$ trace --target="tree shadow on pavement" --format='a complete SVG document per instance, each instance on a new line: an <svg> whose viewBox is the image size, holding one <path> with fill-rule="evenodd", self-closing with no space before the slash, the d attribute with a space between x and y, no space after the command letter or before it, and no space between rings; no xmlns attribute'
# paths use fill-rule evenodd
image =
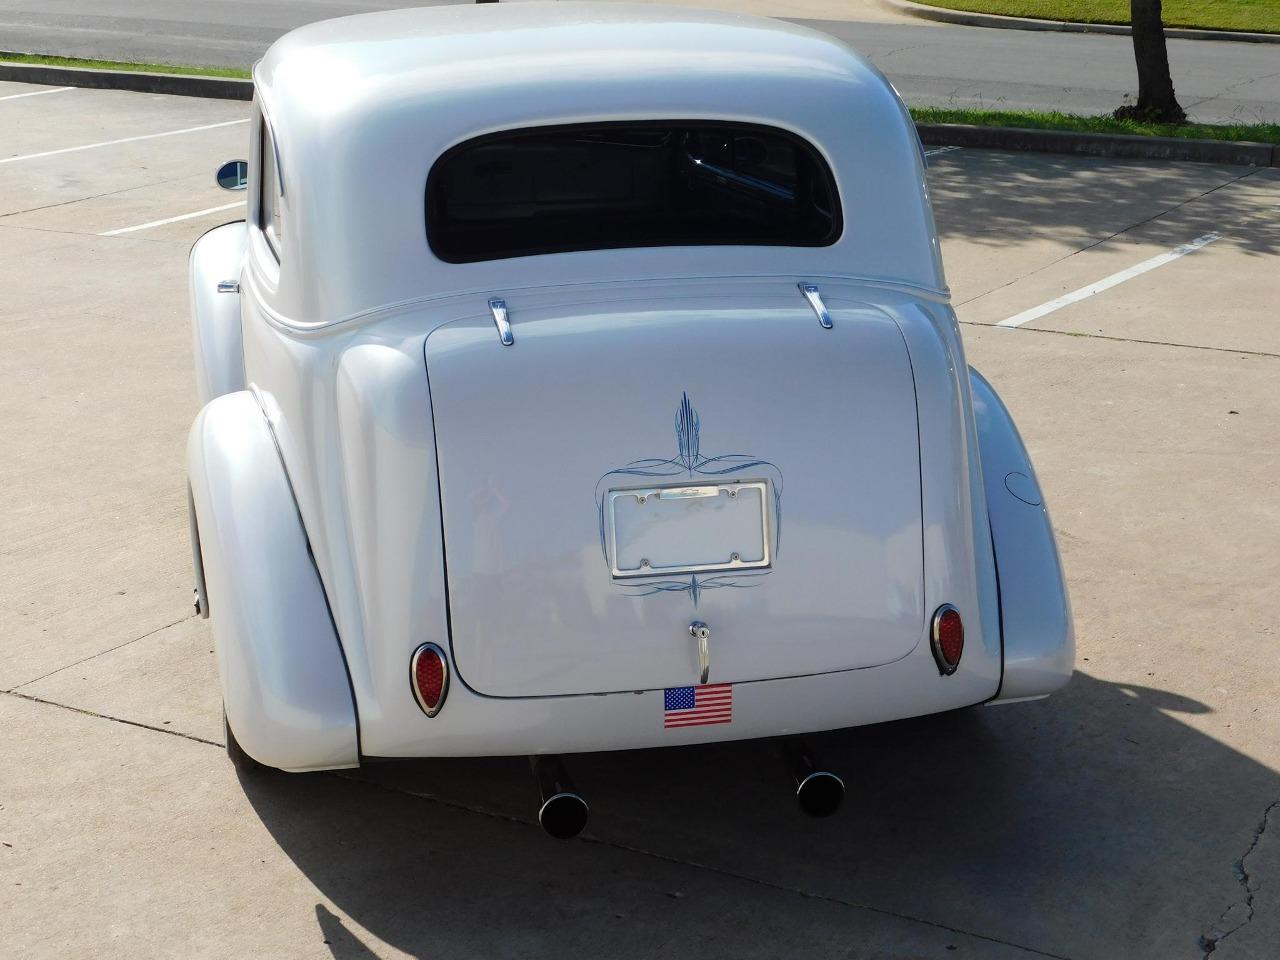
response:
<svg viewBox="0 0 1280 960"><path fill-rule="evenodd" d="M1177 162L1125 160L1056 155L960 150L933 158L928 180L942 240L961 239L997 249L1037 239L1085 246L1126 230L1143 239L1180 244L1208 231L1221 232L1222 242L1248 255L1265 256L1280 253L1280 219L1275 212L1280 199L1280 170Z"/></svg>
<svg viewBox="0 0 1280 960"><path fill-rule="evenodd" d="M914 928L979 934L999 957L1010 943L1060 957L1199 958L1202 935L1219 936L1246 919L1231 907L1245 899L1233 866L1251 845L1261 813L1280 795L1280 775L1188 725L1206 706L1158 689L1109 683L1078 673L1066 691L1045 701L985 708L813 736L810 743L850 787L844 808L828 821L801 817L774 743L760 741L571 757L568 763L593 812L586 839L560 844L535 827L536 794L524 758L416 761L370 765L351 775L250 777L242 782L252 805L277 842L315 885L366 932L415 956L549 956L566 950L603 956L651 956L688 937L716 956L775 956L805 951L820 956L920 956L908 946L888 944L903 916L929 922ZM358 937L317 909L335 957L364 957Z"/></svg>

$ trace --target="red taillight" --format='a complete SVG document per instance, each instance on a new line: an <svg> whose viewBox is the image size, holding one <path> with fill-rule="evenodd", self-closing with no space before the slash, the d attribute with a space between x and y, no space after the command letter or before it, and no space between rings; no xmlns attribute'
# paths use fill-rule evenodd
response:
<svg viewBox="0 0 1280 960"><path fill-rule="evenodd" d="M940 672L944 675L954 674L958 666L963 652L964 640L964 631L963 624L959 611L953 606L946 603L935 612L932 623L931 642L932 650Z"/></svg>
<svg viewBox="0 0 1280 960"><path fill-rule="evenodd" d="M448 664L443 650L434 644L427 643L421 646L415 651L411 660L411 677L413 690L418 703L429 718L435 716L441 708L448 690Z"/></svg>

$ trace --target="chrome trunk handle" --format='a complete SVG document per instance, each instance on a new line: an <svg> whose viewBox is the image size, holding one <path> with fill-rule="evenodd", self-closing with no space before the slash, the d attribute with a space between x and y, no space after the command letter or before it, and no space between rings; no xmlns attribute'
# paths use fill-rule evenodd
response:
<svg viewBox="0 0 1280 960"><path fill-rule="evenodd" d="M709 644L710 630L707 624L701 621L693 621L688 628L697 643L697 647L700 673L699 683L705 685L709 678L710 661Z"/></svg>

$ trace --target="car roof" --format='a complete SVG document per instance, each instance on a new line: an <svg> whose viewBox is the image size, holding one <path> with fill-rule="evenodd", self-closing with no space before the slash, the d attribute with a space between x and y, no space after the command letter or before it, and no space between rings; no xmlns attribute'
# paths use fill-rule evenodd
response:
<svg viewBox="0 0 1280 960"><path fill-rule="evenodd" d="M509 2L498 4L460 4L388 11L338 18L304 26L286 35L271 48L261 65L260 82L296 89L330 89L339 78L350 97L391 93L397 81L414 75L444 91L482 85L493 92L522 89L530 83L554 86L562 96L572 98L584 79L598 72L641 68L647 74L673 74L686 77L708 66L728 64L743 71L777 70L783 74L831 71L854 75L874 71L842 44L827 35L778 20L726 12L649 4L592 2Z"/></svg>
<svg viewBox="0 0 1280 960"><path fill-rule="evenodd" d="M409 9L346 17L305 26L278 40L255 69L256 89L278 145L290 225L281 259L278 310L283 314L322 315L325 322L414 298L526 285L555 272L557 282L663 276L774 272L849 273L940 290L944 286L923 185L918 140L900 100L877 70L842 43L817 31L771 19L684 7L596 2L509 2ZM723 119L778 126L812 141L833 168L844 203L846 231L873 228L882 235L818 250L773 248L755 264L750 248L666 258L661 264L641 250L557 254L554 270L545 256L476 264L443 264L426 247L423 196L429 167L449 146L498 130L567 123L660 119Z"/></svg>

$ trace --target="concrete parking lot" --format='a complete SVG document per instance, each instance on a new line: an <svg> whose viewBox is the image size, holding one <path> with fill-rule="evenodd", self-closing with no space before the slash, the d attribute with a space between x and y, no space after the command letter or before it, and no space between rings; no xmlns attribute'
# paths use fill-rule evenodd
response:
<svg viewBox="0 0 1280 960"><path fill-rule="evenodd" d="M207 228L238 217L239 200L213 186L215 164L245 153L247 104L0 83L0 490L0 957L712 957L1273 958L1280 955L1280 331L1280 170L955 151L935 153L930 178L950 278L971 361L993 381L1017 416L1048 496L1070 580L1079 640L1078 675L1053 699L822 735L824 754L851 786L845 809L829 822L801 819L766 743L575 757L574 772L594 811L586 839L559 845L537 829L527 765L520 758L387 764L348 773L237 778L223 753L219 697L209 624L193 618L184 475L184 439L195 409L186 284L187 248Z"/></svg>

